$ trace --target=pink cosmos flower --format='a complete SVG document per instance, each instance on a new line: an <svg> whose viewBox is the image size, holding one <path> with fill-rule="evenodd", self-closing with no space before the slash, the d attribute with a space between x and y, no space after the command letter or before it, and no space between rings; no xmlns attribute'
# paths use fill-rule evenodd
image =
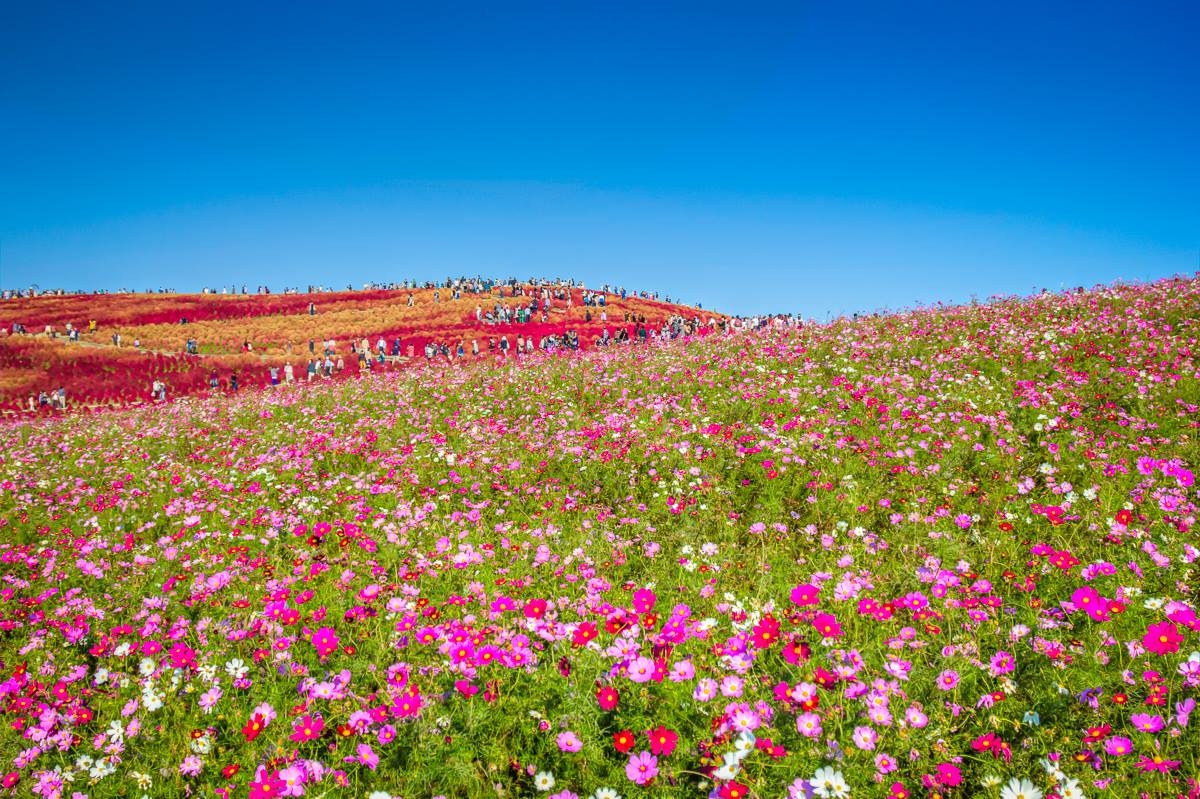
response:
<svg viewBox="0 0 1200 799"><path fill-rule="evenodd" d="M561 733L557 736L556 741L558 746L561 751L571 753L579 752L582 748L582 742L574 732L569 730Z"/></svg>
<svg viewBox="0 0 1200 799"><path fill-rule="evenodd" d="M627 674L630 680L636 683L645 683L651 680L655 671L655 662L651 659L644 656L638 656L627 668Z"/></svg>
<svg viewBox="0 0 1200 799"><path fill-rule="evenodd" d="M356 751L356 755L343 758L344 762L353 763L359 763L366 766L373 772L379 764L379 758L372 748L369 744L362 743L357 746Z"/></svg>
<svg viewBox="0 0 1200 799"><path fill-rule="evenodd" d="M821 717L816 714L809 711L798 716L796 720L797 731L804 736L810 738L818 738L822 733Z"/></svg>
<svg viewBox="0 0 1200 799"><path fill-rule="evenodd" d="M643 751L631 756L626 766L626 772L628 779L639 785L648 785L658 774L658 759L648 751Z"/></svg>

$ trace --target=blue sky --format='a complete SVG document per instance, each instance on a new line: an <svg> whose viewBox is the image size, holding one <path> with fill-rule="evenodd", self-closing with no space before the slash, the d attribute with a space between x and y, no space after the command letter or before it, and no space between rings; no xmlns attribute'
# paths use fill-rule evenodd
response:
<svg viewBox="0 0 1200 799"><path fill-rule="evenodd" d="M1196 272L1200 264L1200 17L1196 4L713 3L693 2L341 4L3 4L0 22L0 285L87 288L334 284L466 274L568 276L649 289L731 312L795 311L810 316Z"/></svg>

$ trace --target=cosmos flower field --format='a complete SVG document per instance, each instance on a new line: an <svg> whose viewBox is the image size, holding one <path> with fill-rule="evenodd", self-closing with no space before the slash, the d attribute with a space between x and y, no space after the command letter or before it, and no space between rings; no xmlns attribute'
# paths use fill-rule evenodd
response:
<svg viewBox="0 0 1200 799"><path fill-rule="evenodd" d="M1190 719L1200 685L1196 512L1200 391L1196 370L1200 279L1178 279L832 322L450 368L417 368L362 379L0 426L0 795L56 797L637 797L1196 796L1200 739Z"/></svg>

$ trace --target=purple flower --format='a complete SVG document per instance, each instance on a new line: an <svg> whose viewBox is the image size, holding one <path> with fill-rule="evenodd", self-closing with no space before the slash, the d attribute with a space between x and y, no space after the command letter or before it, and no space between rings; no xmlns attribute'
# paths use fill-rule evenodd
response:
<svg viewBox="0 0 1200 799"><path fill-rule="evenodd" d="M1012 654L1005 651L999 651L991 658L989 671L992 676L999 676L1011 673L1015 670L1015 660Z"/></svg>
<svg viewBox="0 0 1200 799"><path fill-rule="evenodd" d="M658 775L658 759L646 750L631 756L626 766L627 778L639 785L646 785Z"/></svg>
<svg viewBox="0 0 1200 799"><path fill-rule="evenodd" d="M1137 729L1143 732L1156 733L1162 730L1165 726L1163 718L1157 714L1135 713L1131 715L1131 722Z"/></svg>
<svg viewBox="0 0 1200 799"><path fill-rule="evenodd" d="M1194 699L1190 697L1182 701L1176 703L1176 723L1181 727L1187 727L1189 722L1191 712L1194 710L1196 703Z"/></svg>
<svg viewBox="0 0 1200 799"><path fill-rule="evenodd" d="M948 669L940 673L937 679L937 684L938 688L944 691L953 690L959 683L960 677L957 671Z"/></svg>
<svg viewBox="0 0 1200 799"><path fill-rule="evenodd" d="M1124 736L1115 736L1108 739L1104 742L1104 748L1106 753L1112 756L1123 756L1132 753L1133 749L1133 745L1131 740Z"/></svg>
<svg viewBox="0 0 1200 799"><path fill-rule="evenodd" d="M370 745L366 744L359 744L357 747L358 761L373 771L375 770L379 763L379 758Z"/></svg>

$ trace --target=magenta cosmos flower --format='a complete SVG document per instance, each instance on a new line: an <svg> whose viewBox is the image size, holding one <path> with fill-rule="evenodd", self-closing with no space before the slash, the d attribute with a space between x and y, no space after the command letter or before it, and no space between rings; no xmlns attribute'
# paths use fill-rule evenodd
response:
<svg viewBox="0 0 1200 799"><path fill-rule="evenodd" d="M318 655L322 660L337 649L340 640L335 631L329 627L322 627L313 634L312 640L312 644L316 650Z"/></svg>
<svg viewBox="0 0 1200 799"><path fill-rule="evenodd" d="M805 606L819 603L819 589L815 586L811 584L802 584L793 588L790 595L791 601L798 606Z"/></svg>
<svg viewBox="0 0 1200 799"><path fill-rule="evenodd" d="M1161 655L1177 652L1184 638L1179 632L1177 627L1173 622L1165 621L1157 623L1150 624L1143 640L1144 647L1150 652Z"/></svg>
<svg viewBox="0 0 1200 799"><path fill-rule="evenodd" d="M829 613L819 613L812 619L812 625L821 636L827 638L835 638L842 636L842 629L835 616Z"/></svg>

